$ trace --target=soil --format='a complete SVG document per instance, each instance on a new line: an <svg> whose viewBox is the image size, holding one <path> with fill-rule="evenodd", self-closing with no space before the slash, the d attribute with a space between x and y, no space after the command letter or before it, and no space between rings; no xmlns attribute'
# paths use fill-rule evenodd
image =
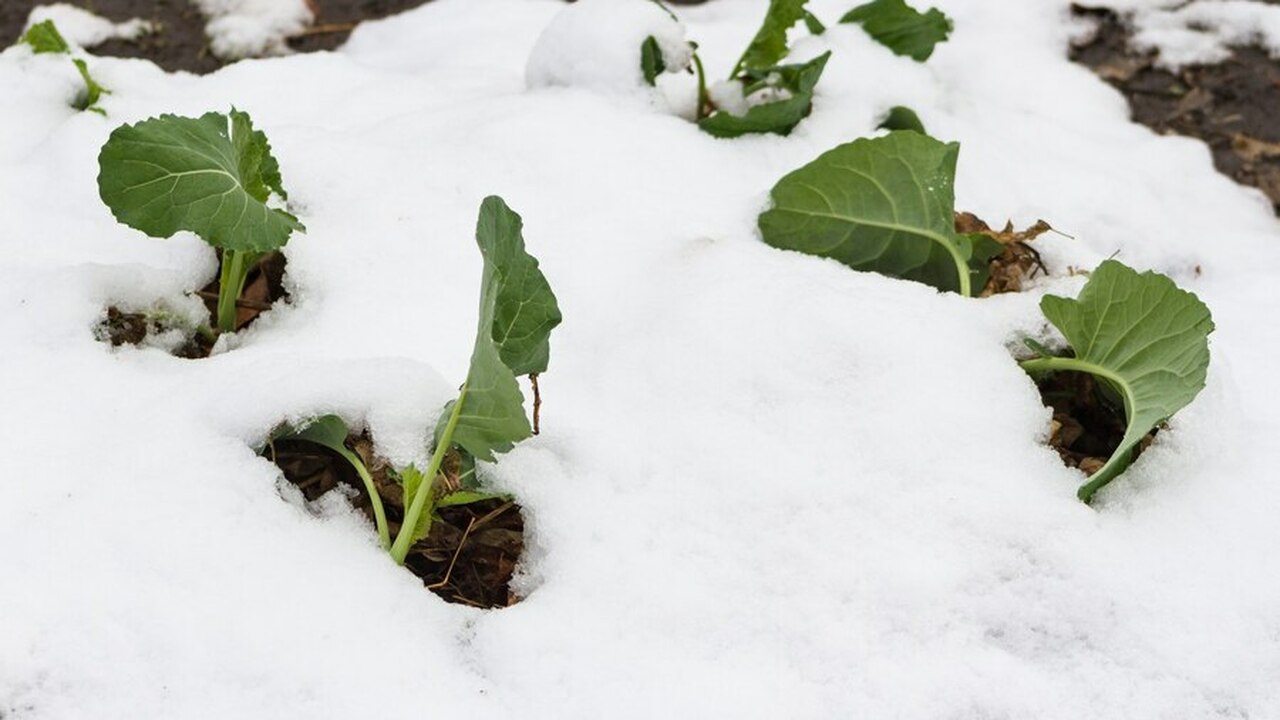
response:
<svg viewBox="0 0 1280 720"><path fill-rule="evenodd" d="M160 31L133 41L113 40L92 49L93 54L121 57L137 57L149 59L168 71L187 71L204 75L219 69L224 63L210 52L204 32L205 19L190 0L60 0L86 9L116 22L125 21L136 17L151 20ZM316 12L316 23L303 35L290 41L290 45L300 51L332 50L341 45L360 21L386 17L424 4L427 0L310 0ZM54 0L0 0L0 47L6 47L16 41L23 31L28 13L37 5L50 4Z"/></svg>
<svg viewBox="0 0 1280 720"><path fill-rule="evenodd" d="M1088 475L1092 475L1102 468L1123 439L1126 427L1122 401L1109 399L1099 386L1094 377L1086 373L1056 372L1037 382L1044 402L1054 410L1050 442L1067 466L1078 468ZM1150 432L1136 450L1139 454L1151 443L1159 428Z"/></svg>
<svg viewBox="0 0 1280 720"><path fill-rule="evenodd" d="M1261 189L1280 216L1280 112L1280 62L1256 46L1234 48L1229 59L1213 65L1192 65L1175 73L1155 67L1156 53L1136 53L1127 46L1132 32L1123 16L1109 9L1076 4L1072 12L1095 22L1096 30L1073 45L1070 58L1092 69L1103 79L1121 91L1129 101L1133 119L1162 134L1177 134L1201 139L1209 145L1216 169L1240 183Z"/></svg>
<svg viewBox="0 0 1280 720"><path fill-rule="evenodd" d="M263 256L249 273L242 293L238 301L236 331L241 330L279 301L289 301L283 282L287 261L281 252L272 252ZM102 339L117 347L125 344L136 345L143 343L149 334L167 332L175 327L163 318L153 314L124 312L114 305L107 309L107 318L100 324L96 334ZM216 340L216 332L191 332L187 342L174 350L173 354L179 357L193 359L208 357ZM197 292L210 314L205 329L216 327L218 284L216 279Z"/></svg>
<svg viewBox="0 0 1280 720"><path fill-rule="evenodd" d="M446 601L484 608L505 608L521 600L509 587L524 546L524 522L521 507L512 500L491 499L460 506L440 508L427 537L412 546L404 566L423 581L426 588ZM307 501L313 501L338 488L373 522L372 506L363 483L350 464L331 449L301 440L276 440L265 452L282 470L287 480L300 489ZM392 478L389 466L374 454L371 439L365 434L351 435L346 444L361 457L375 482L394 538L405 515L401 486Z"/></svg>

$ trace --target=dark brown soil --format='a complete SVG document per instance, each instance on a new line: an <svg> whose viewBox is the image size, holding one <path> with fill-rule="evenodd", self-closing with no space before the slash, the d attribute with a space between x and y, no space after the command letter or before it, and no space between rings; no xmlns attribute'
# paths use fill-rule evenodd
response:
<svg viewBox="0 0 1280 720"><path fill-rule="evenodd" d="M262 257L247 277L244 289L238 301L236 331L243 329L278 301L289 301L283 282L287 262L281 252L272 252ZM107 311L107 316L96 332L99 337L117 347L126 344L136 345L142 343L151 332L160 333L171 329L162 319L142 313L127 313L112 305ZM178 357L193 359L208 357L216 340L216 333L209 329L216 327L218 284L216 279L197 292L210 314L205 331L192 333L187 342L173 352Z"/></svg>
<svg viewBox="0 0 1280 720"><path fill-rule="evenodd" d="M404 566L422 580L427 589L449 602L484 608L508 607L520 600L509 588L517 563L524 548L524 522L520 506L509 500L491 499L465 505L439 509L428 536L413 546ZM290 482L299 488L308 501L313 501L328 492L341 487L352 496L354 505L373 521L373 512L367 491L351 465L330 449L300 440L277 440L266 450ZM391 478L388 465L373 454L372 443L366 435L352 435L346 444L365 461L382 500L393 538L398 531L404 515L403 496L400 485Z"/></svg>
<svg viewBox="0 0 1280 720"><path fill-rule="evenodd" d="M137 17L150 20L160 29L157 33L134 42L111 41L92 49L95 54L122 57L139 57L148 59L169 71L183 70L203 74L217 70L224 63L210 53L204 33L205 20L190 0L63 0L117 22ZM329 50L342 45L358 21L386 17L423 4L428 0L312 0L317 16L314 26L304 35L291 41L291 46L302 51ZM54 0L0 0L0 47L7 47L19 38L30 10L38 5L51 4Z"/></svg>
<svg viewBox="0 0 1280 720"><path fill-rule="evenodd" d="M1155 67L1156 54L1132 52L1127 45L1131 32L1124 17L1109 9L1074 4L1074 14L1092 19L1097 30L1074 45L1070 58L1090 68L1129 98L1133 119L1161 133L1185 135L1201 139L1209 145L1217 169L1240 183L1262 189L1280 215L1280 110L1280 61L1270 58L1264 50L1254 46L1234 48L1231 58L1219 64L1188 66L1175 74Z"/></svg>
<svg viewBox="0 0 1280 720"><path fill-rule="evenodd" d="M1037 382L1044 402L1054 410L1050 444L1059 454L1067 466L1079 468L1089 476L1100 470L1123 439L1126 427L1122 400L1109 398L1103 393L1094 377L1086 373L1056 372ZM1153 430L1138 448L1139 453L1148 446L1158 430Z"/></svg>

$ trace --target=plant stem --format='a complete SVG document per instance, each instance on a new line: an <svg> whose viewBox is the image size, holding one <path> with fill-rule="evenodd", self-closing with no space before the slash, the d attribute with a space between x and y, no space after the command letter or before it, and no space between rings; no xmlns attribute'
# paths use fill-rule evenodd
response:
<svg viewBox="0 0 1280 720"><path fill-rule="evenodd" d="M695 66L698 83L698 93L696 119L700 121L709 115L708 109L712 106L707 88L704 67L700 58L696 51L693 51L692 58Z"/></svg>
<svg viewBox="0 0 1280 720"><path fill-rule="evenodd" d="M434 507L434 486L445 456L452 442L452 437L457 426L467 396L467 386L464 384L454 405L445 429L440 437L427 469L407 511L390 553L397 564L403 565L409 551L415 540L415 531L424 511L429 513L435 508L427 506L429 502Z"/></svg>
<svg viewBox="0 0 1280 720"><path fill-rule="evenodd" d="M1110 383L1123 397L1126 426L1126 438L1132 429L1127 424L1132 416L1134 401L1132 390L1124 378L1102 366L1076 358L1058 357L1042 357L1025 360L1019 363L1024 370L1030 372L1063 371L1087 373ZM1077 494L1079 499L1088 505L1096 492L1109 483L1124 468L1124 464L1132 458L1130 454L1136 441L1125 444L1123 439L1120 446L1115 450L1101 469L1094 473L1090 481L1079 488ZM1118 471L1114 469L1117 465L1121 466Z"/></svg>
<svg viewBox="0 0 1280 720"><path fill-rule="evenodd" d="M236 331L237 309L236 302L243 290L248 273L258 258L258 252L223 249L219 286L219 294L217 308L218 329L222 332L232 332Z"/></svg>
<svg viewBox="0 0 1280 720"><path fill-rule="evenodd" d="M364 464L355 454L348 451L349 454L347 458L357 472L364 484L370 498L381 547L385 550L389 550L391 545L389 530L384 508L376 484Z"/></svg>

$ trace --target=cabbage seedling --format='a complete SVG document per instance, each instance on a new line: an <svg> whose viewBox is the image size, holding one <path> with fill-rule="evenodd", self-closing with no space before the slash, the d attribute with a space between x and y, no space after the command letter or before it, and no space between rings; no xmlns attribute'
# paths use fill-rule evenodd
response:
<svg viewBox="0 0 1280 720"><path fill-rule="evenodd" d="M718 106L708 89L705 71L695 43L691 43L693 70L698 78L697 120L700 128L714 136L729 138L751 133L789 134L811 111L814 90L830 57L830 51L802 64L779 64L790 51L787 33L801 21L812 35L822 34L826 29L821 21L805 8L808 0L771 0L762 25L728 76L729 88L736 84L746 105L746 112L730 112L728 108ZM851 11L841 19L841 23L860 23L873 38L894 52L922 61L928 58L936 44L945 40L951 28L950 21L937 9L920 14L900 0L876 0ZM645 80L652 86L661 73L686 69L667 67L658 41L651 35L642 43L640 65ZM675 19L675 15L658 0L653 0Z"/></svg>
<svg viewBox="0 0 1280 720"><path fill-rule="evenodd" d="M433 434L434 448L425 472L412 465L397 471L403 490L405 514L394 543L389 543L387 520L376 487L359 457L344 446L348 431L340 419L329 415L299 429L279 436L312 441L336 451L356 468L371 498L380 539L397 563L403 564L412 545L428 534L435 511L444 506L465 504L498 496L475 491L474 461L491 462L534 433L526 413L516 376L528 375L535 378L548 367L550 332L562 321L557 301L535 258L526 252L522 235L522 220L500 197L491 196L481 204L476 236L484 262L480 295L479 318L468 375L456 398L445 406ZM451 452L461 457L461 487L444 492L441 481L445 459Z"/></svg>
<svg viewBox="0 0 1280 720"><path fill-rule="evenodd" d="M1215 329L1209 310L1195 295L1177 287L1168 277L1151 272L1141 273L1110 259L1095 269L1076 300L1047 294L1040 303L1044 315L1064 336L1070 348L1066 356L1053 356L1037 345L1028 343L1041 356L1021 361L1022 368L1032 375L1064 371L1089 373L1113 396L1122 400L1126 424L1122 440L1105 464L1078 491L1079 499L1086 502L1132 464L1141 439L1192 401L1204 387L1210 358L1207 336Z"/></svg>
<svg viewBox="0 0 1280 720"><path fill-rule="evenodd" d="M944 143L912 130L899 130L874 139L861 139L841 145L781 179L771 191L773 206L758 217L762 239L771 246L837 260L856 270L873 271L969 296L981 290L988 280L990 259L1001 252L1001 245L985 235L956 233L954 225L954 180L959 151L958 143Z"/></svg>
<svg viewBox="0 0 1280 720"><path fill-rule="evenodd" d="M19 40L32 48L35 54L60 54L71 55L71 48L59 31L52 20L46 20L30 27ZM86 86L72 104L77 110L88 110L105 116L107 112L97 105L102 95L111 92L102 86L90 75L86 62L82 59L73 57L72 61Z"/></svg>
<svg viewBox="0 0 1280 720"><path fill-rule="evenodd" d="M152 237L165 238L184 230L195 233L222 253L217 308L217 327L222 333L236 330L236 305L249 272L262 255L285 245L293 231L305 232L304 226L290 213L267 204L273 194L287 201L278 164L263 133L254 129L249 114L232 109L229 116L212 112L196 118L165 115L115 129L99 153L99 196L119 221Z"/></svg>
<svg viewBox="0 0 1280 720"><path fill-rule="evenodd" d="M698 77L698 96L697 119L700 128L714 136L729 138L751 133L773 133L786 135L810 113L814 89L830 56L828 52L806 63L783 65L779 63L788 52L787 32L803 20L811 32L818 34L825 30L821 22L804 8L808 0L771 0L761 27L729 75L728 82L739 86L742 96L750 107L743 114L733 114L717 106L708 89L706 74L695 43L691 43L693 69ZM647 83L654 85L659 74L685 69L666 67L657 40L650 35L641 46L641 68ZM677 17L658 2L673 19Z"/></svg>

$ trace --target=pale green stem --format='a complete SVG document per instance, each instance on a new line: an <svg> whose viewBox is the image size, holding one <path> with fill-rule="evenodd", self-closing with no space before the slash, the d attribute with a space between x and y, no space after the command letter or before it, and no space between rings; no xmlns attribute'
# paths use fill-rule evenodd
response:
<svg viewBox="0 0 1280 720"><path fill-rule="evenodd" d="M1130 386L1122 377L1102 366L1075 358L1055 357L1043 357L1020 361L1020 367L1029 372L1062 371L1087 373L1109 381L1122 395L1125 407L1126 427L1126 435L1128 431L1127 423L1132 414L1134 403ZM1116 473L1111 472L1112 467L1125 460L1125 454L1132 450L1132 442L1129 447L1121 446L1113 453L1104 466L1093 475L1091 480L1077 490L1079 499L1089 504L1094 494L1111 481Z"/></svg>
<svg viewBox="0 0 1280 720"><path fill-rule="evenodd" d="M707 88L704 67L701 60L696 51L693 51L692 58L695 66L698 83L698 92L696 116L698 120L704 119L709 114L705 111L712 105Z"/></svg>
<svg viewBox="0 0 1280 720"><path fill-rule="evenodd" d="M971 271L967 260L960 255L958 250L954 247L952 243L944 243L944 245L951 254L957 266L958 273L959 287L958 291L961 296L968 297L972 297L972 288Z"/></svg>
<svg viewBox="0 0 1280 720"><path fill-rule="evenodd" d="M415 531L424 511L430 513L434 508L435 482L446 454L449 448L465 402L468 387L464 384L457 399L445 428L438 442L423 479L412 499L411 505L406 512L401 526L391 550L391 555L397 564L403 565L409 551L415 540Z"/></svg>
<svg viewBox="0 0 1280 720"><path fill-rule="evenodd" d="M237 310L236 302L242 292L249 271L257 260L258 254L251 251L242 251L223 249L220 277L217 316L218 329L222 332L234 332L236 328Z"/></svg>
<svg viewBox="0 0 1280 720"><path fill-rule="evenodd" d="M389 529L384 508L375 482L362 461L352 453L347 458L357 472L364 484L370 498L381 547L385 550L391 547Z"/></svg>

